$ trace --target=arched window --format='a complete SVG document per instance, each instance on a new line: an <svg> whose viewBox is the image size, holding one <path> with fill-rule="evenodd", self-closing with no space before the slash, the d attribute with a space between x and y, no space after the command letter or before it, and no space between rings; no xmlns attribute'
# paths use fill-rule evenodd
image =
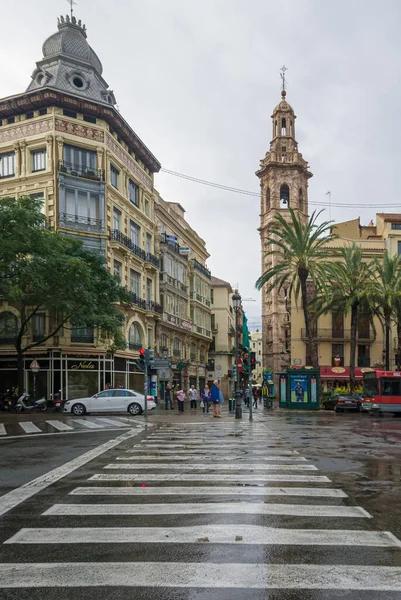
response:
<svg viewBox="0 0 401 600"><path fill-rule="evenodd" d="M268 187L266 188L265 199L265 212L269 211L270 209L270 188Z"/></svg>
<svg viewBox="0 0 401 600"><path fill-rule="evenodd" d="M141 329L138 323L134 322L130 327L129 332L129 337L128 342L129 348L133 350L141 348L143 343L143 338Z"/></svg>
<svg viewBox="0 0 401 600"><path fill-rule="evenodd" d="M18 332L18 319L13 313L9 312L2 312L0 315L0 340L4 343L14 343Z"/></svg>
<svg viewBox="0 0 401 600"><path fill-rule="evenodd" d="M197 357L196 354L196 347L195 343L191 343L190 350L190 360L192 361L196 361Z"/></svg>
<svg viewBox="0 0 401 600"><path fill-rule="evenodd" d="M277 135L277 120L275 120L274 129L274 137L278 136Z"/></svg>
<svg viewBox="0 0 401 600"><path fill-rule="evenodd" d="M299 210L303 211L303 194L302 189L299 189Z"/></svg>
<svg viewBox="0 0 401 600"><path fill-rule="evenodd" d="M178 339L180 338L174 338L173 345L173 356L176 358L180 358L181 356L181 341Z"/></svg>
<svg viewBox="0 0 401 600"><path fill-rule="evenodd" d="M284 118L282 118L281 123L281 135L284 136L287 134L286 123L286 119Z"/></svg>
<svg viewBox="0 0 401 600"><path fill-rule="evenodd" d="M280 208L289 208L290 204L290 197L289 188L287 184L282 184L280 188Z"/></svg>

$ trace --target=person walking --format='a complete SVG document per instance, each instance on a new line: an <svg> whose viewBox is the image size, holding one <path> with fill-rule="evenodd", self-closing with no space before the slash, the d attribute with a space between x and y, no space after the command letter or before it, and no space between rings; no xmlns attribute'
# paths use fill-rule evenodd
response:
<svg viewBox="0 0 401 600"><path fill-rule="evenodd" d="M217 418L221 418L221 415L219 413L219 407L220 389L218 384L218 380L214 380L211 390L210 396L210 400L213 404L213 417Z"/></svg>
<svg viewBox="0 0 401 600"><path fill-rule="evenodd" d="M171 382L168 382L165 388L165 410L168 410L169 408L169 403L170 405L170 409L173 410L173 404L171 396L172 387L170 383Z"/></svg>
<svg viewBox="0 0 401 600"><path fill-rule="evenodd" d="M262 387L261 386L257 389L257 393L259 404L263 403L262 402Z"/></svg>
<svg viewBox="0 0 401 600"><path fill-rule="evenodd" d="M222 404L223 406L224 400L224 396L222 391L220 388L219 395L219 402L218 411L220 416L221 416Z"/></svg>
<svg viewBox="0 0 401 600"><path fill-rule="evenodd" d="M209 412L210 394L210 390L208 385L206 384L201 394L201 400L202 398L201 405L202 409L204 414L206 409L207 414Z"/></svg>
<svg viewBox="0 0 401 600"><path fill-rule="evenodd" d="M257 408L258 406L258 394L257 389L255 386L253 389L253 408Z"/></svg>
<svg viewBox="0 0 401 600"><path fill-rule="evenodd" d="M197 407L198 393L194 385L191 385L191 387L188 394L189 396L191 412L195 414L196 414L197 410Z"/></svg>
<svg viewBox="0 0 401 600"><path fill-rule="evenodd" d="M177 398L178 402L178 409L179 413L183 413L184 411L184 409L185 393L183 389L179 389L176 393Z"/></svg>

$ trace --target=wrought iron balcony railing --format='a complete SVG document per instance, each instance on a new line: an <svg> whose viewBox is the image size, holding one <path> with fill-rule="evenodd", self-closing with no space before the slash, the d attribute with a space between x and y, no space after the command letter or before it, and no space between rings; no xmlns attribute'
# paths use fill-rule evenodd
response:
<svg viewBox="0 0 401 600"><path fill-rule="evenodd" d="M209 279L211 279L211 271L210 271L196 259L192 259L192 268L197 270L203 274Z"/></svg>
<svg viewBox="0 0 401 600"><path fill-rule="evenodd" d="M94 336L93 334L81 335L77 335L71 334L71 342L76 343L88 343L93 344L94 342Z"/></svg>
<svg viewBox="0 0 401 600"><path fill-rule="evenodd" d="M146 306L147 310L158 314L162 314L163 313L163 309L162 305L152 301L148 301L146 304Z"/></svg>
<svg viewBox="0 0 401 600"><path fill-rule="evenodd" d="M95 181L99 181L104 182L105 180L104 173L104 169L97 169L89 167L82 165L72 163L65 161L59 161L58 168L59 172L75 177L90 179Z"/></svg>
<svg viewBox="0 0 401 600"><path fill-rule="evenodd" d="M326 341L349 341L351 338L351 329L345 329L341 331L337 330L333 336L333 330L330 328L319 328L314 330L314 335L317 340ZM374 331L370 330L358 330L357 333L357 340L365 340L372 343L375 339ZM301 337L304 341L307 339L306 330L305 328L301 328Z"/></svg>
<svg viewBox="0 0 401 600"><path fill-rule="evenodd" d="M145 300L141 298L136 294L132 292L128 292L128 296L132 304L136 306L145 310L146 310L147 306L146 300Z"/></svg>
<svg viewBox="0 0 401 600"><path fill-rule="evenodd" d="M146 261L146 252L142 249L133 243L130 238L124 235L121 231L117 229L113 229L110 233L110 238L112 241L116 241L122 244L131 250L133 254Z"/></svg>
<svg viewBox="0 0 401 600"><path fill-rule="evenodd" d="M160 269L160 261L158 257L149 252L147 252L146 255L146 261L152 263L158 269Z"/></svg>

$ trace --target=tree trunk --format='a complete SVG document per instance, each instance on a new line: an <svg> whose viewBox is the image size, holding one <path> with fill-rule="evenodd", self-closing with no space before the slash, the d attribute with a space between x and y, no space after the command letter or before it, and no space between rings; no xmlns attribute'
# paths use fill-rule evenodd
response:
<svg viewBox="0 0 401 600"><path fill-rule="evenodd" d="M390 370L390 346L391 324L391 314L389 311L385 310L384 314L385 322L385 370L388 371Z"/></svg>
<svg viewBox="0 0 401 600"><path fill-rule="evenodd" d="M397 346L397 371L401 371L401 308L397 313L397 338L398 342Z"/></svg>
<svg viewBox="0 0 401 600"><path fill-rule="evenodd" d="M318 369L319 367L316 339L311 326L311 322L309 308L309 302L307 290L307 279L308 275L307 271L302 270L299 274L301 285L301 293L303 313L304 313L305 328L312 359L312 366Z"/></svg>
<svg viewBox="0 0 401 600"><path fill-rule="evenodd" d="M351 327L350 350L350 390L353 395L356 383L355 378L356 347L357 337L358 313L358 307L359 303L357 302L352 305L351 310Z"/></svg>
<svg viewBox="0 0 401 600"><path fill-rule="evenodd" d="M19 396L25 391L24 388L24 356L20 347L18 348L17 349L17 378L18 392Z"/></svg>

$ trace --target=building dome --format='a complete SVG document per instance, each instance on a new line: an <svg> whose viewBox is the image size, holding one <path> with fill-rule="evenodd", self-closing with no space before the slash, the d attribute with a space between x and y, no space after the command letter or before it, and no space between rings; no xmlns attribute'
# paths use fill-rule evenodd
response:
<svg viewBox="0 0 401 600"><path fill-rule="evenodd" d="M56 55L64 54L68 56L88 63L100 74L102 74L103 68L101 63L96 54L87 42L86 27L82 25L80 19L77 23L75 16L71 19L67 16L66 18L62 17L58 19L58 32L50 36L44 43L42 49L44 59Z"/></svg>
<svg viewBox="0 0 401 600"><path fill-rule="evenodd" d="M274 114L279 111L289 111L294 112L293 109L286 100L286 93L284 89L281 93L282 97L282 99L280 103L274 108L273 114Z"/></svg>

